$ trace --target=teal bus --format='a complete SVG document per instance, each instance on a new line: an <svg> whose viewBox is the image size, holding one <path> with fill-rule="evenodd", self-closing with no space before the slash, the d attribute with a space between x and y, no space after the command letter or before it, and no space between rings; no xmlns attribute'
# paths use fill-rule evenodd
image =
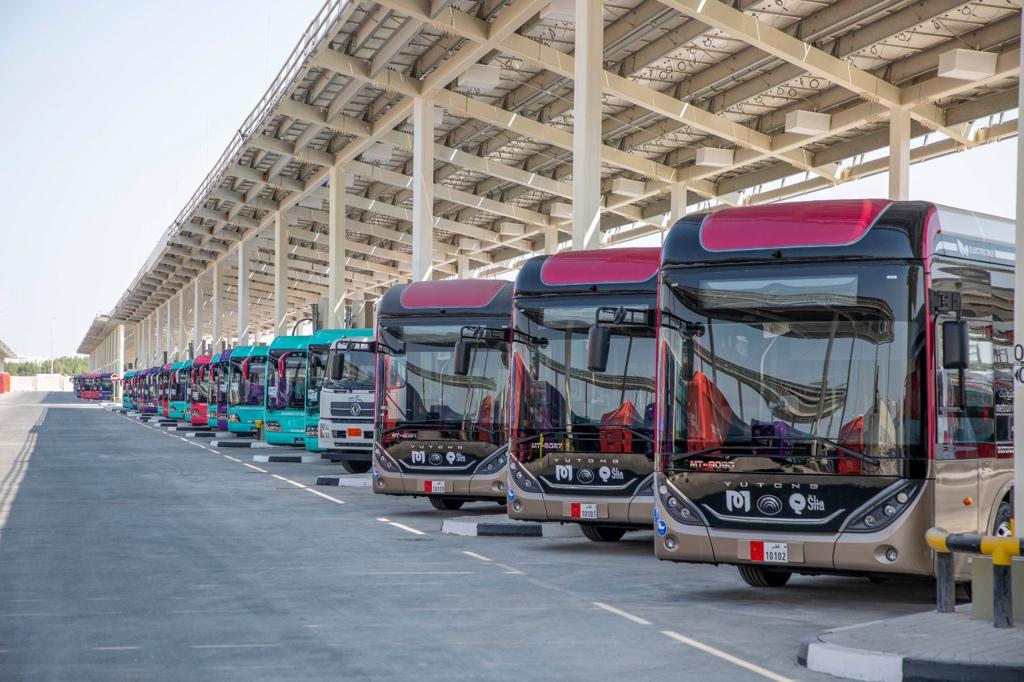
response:
<svg viewBox="0 0 1024 682"><path fill-rule="evenodd" d="M134 409L133 396L133 378L135 374L135 370L127 370L121 377L120 381L122 389L122 408L129 410Z"/></svg>
<svg viewBox="0 0 1024 682"><path fill-rule="evenodd" d="M264 432L266 443L276 445L305 445L306 357L311 336L281 336L274 339L269 348L266 378L266 411Z"/></svg>
<svg viewBox="0 0 1024 682"><path fill-rule="evenodd" d="M319 446L320 396L325 378L331 346L338 339L372 336L372 329L323 329L314 333L309 342L307 352L305 411L305 447L309 452L322 452Z"/></svg>
<svg viewBox="0 0 1024 682"><path fill-rule="evenodd" d="M169 397L167 418L182 421L190 414L190 406L188 393L189 389L189 380L192 364L191 360L177 362L172 364L169 378L168 391Z"/></svg>
<svg viewBox="0 0 1024 682"><path fill-rule="evenodd" d="M265 346L241 346L234 349L230 358L228 383L229 387L227 417L227 429L231 433L253 436L258 435L264 419L266 386L266 369L269 349Z"/></svg>

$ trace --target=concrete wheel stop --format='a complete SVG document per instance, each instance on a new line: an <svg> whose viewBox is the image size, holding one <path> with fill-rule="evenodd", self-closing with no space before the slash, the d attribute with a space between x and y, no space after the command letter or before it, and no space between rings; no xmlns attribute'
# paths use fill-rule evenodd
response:
<svg viewBox="0 0 1024 682"><path fill-rule="evenodd" d="M340 473L342 474L321 475L316 478L315 484L319 486L360 487L372 487L371 475L369 473L361 474L356 474Z"/></svg>
<svg viewBox="0 0 1024 682"><path fill-rule="evenodd" d="M505 515L481 515L448 518L443 521L442 533L465 536L502 536L525 537L574 537L582 535L577 524L542 523L538 522L514 520Z"/></svg>

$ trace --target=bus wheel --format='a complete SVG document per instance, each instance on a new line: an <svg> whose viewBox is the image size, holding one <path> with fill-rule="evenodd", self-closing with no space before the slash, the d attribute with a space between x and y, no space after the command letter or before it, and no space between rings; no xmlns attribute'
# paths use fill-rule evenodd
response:
<svg viewBox="0 0 1024 682"><path fill-rule="evenodd" d="M996 517L994 524L993 535L1000 537L1011 537L1011 523L1012 515L1011 506L1008 502L1004 501L998 506Z"/></svg>
<svg viewBox="0 0 1024 682"><path fill-rule="evenodd" d="M464 505L464 500L447 498L436 496L427 496L432 506L436 509L444 511L452 511L460 509Z"/></svg>
<svg viewBox="0 0 1024 682"><path fill-rule="evenodd" d="M369 472L372 466L372 463L367 461L351 461L343 460L341 463L342 467L346 472L354 474L360 474Z"/></svg>
<svg viewBox="0 0 1024 682"><path fill-rule="evenodd" d="M749 586L756 587L781 587L787 584L791 576L791 572L784 570L771 570L760 567L743 564L738 564L737 568L741 577Z"/></svg>
<svg viewBox="0 0 1024 682"><path fill-rule="evenodd" d="M619 540L625 535L625 529L591 524L579 524L582 534L588 539L595 542L614 542Z"/></svg>

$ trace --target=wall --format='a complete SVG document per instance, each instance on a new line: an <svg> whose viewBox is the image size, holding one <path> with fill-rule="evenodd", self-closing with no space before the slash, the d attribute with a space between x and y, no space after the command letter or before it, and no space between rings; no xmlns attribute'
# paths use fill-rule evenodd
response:
<svg viewBox="0 0 1024 682"><path fill-rule="evenodd" d="M12 392L25 391L71 391L71 383L70 379L58 374L41 374L34 376L11 376L11 386Z"/></svg>

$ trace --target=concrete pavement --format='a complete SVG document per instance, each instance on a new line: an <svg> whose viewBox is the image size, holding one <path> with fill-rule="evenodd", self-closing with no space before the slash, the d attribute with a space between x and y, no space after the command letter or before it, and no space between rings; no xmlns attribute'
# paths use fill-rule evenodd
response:
<svg viewBox="0 0 1024 682"><path fill-rule="evenodd" d="M0 402L0 502L14 503L0 535L0 679L530 679L832 679L797 666L800 639L824 629L930 609L932 594L929 584L894 581L877 587L860 578L796 578L783 590L753 590L742 583L733 568L674 565L654 560L650 534L634 534L621 543L602 545L580 538L462 537L440 533L444 518L502 512L495 504L472 504L449 514L434 511L425 500L382 497L365 488L318 489L313 482L330 464L262 464L83 403L65 393L10 395Z"/></svg>

